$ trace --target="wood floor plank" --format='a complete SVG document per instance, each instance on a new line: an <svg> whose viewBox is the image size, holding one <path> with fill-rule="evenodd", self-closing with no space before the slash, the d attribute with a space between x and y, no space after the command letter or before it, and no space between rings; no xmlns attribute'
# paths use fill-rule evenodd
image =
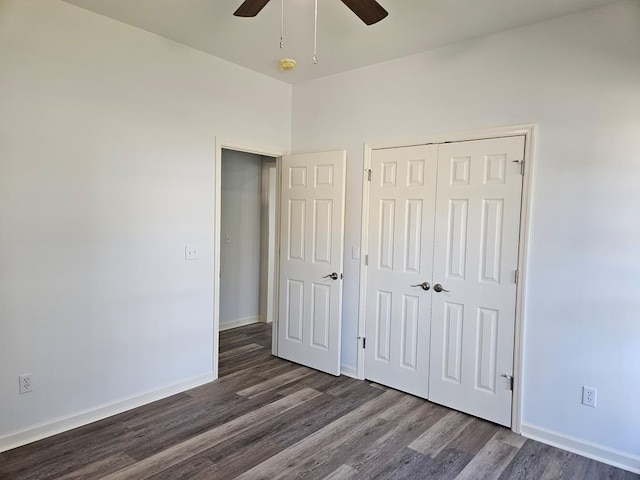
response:
<svg viewBox="0 0 640 480"><path fill-rule="evenodd" d="M195 404L202 404L213 403L223 401L230 396L236 395L235 392L264 381L263 378L254 373L252 369L248 369L244 374L240 374L241 372L224 377L209 384L204 385L188 392L190 397L196 400Z"/></svg>
<svg viewBox="0 0 640 480"><path fill-rule="evenodd" d="M256 375L264 379L267 379L295 369L300 366L291 362L284 361L276 357L272 357L278 361L271 364L268 364L261 368L260 366L254 367L252 369Z"/></svg>
<svg viewBox="0 0 640 480"><path fill-rule="evenodd" d="M327 389L327 393L336 396L341 396L349 393L356 385L349 377L344 377L335 377L335 382L331 387Z"/></svg>
<svg viewBox="0 0 640 480"><path fill-rule="evenodd" d="M502 472L517 454L519 448L512 445L513 442L509 439L504 430L500 429L479 451L456 478L456 480L496 480L501 476Z"/></svg>
<svg viewBox="0 0 640 480"><path fill-rule="evenodd" d="M459 432L450 443L447 444L445 448L449 448L459 450L475 456L486 444L502 427L495 424L478 418L472 417L470 421Z"/></svg>
<svg viewBox="0 0 640 480"><path fill-rule="evenodd" d="M560 450L550 449L548 453L545 457L547 459L545 467L539 480L546 480L565 479L578 478L574 475L581 475L585 474L585 465L577 465L574 456L569 453Z"/></svg>
<svg viewBox="0 0 640 480"><path fill-rule="evenodd" d="M58 478L61 480L83 480L87 478L99 478L122 469L135 463L134 459L122 452L119 452L114 455L105 458L91 463L64 475Z"/></svg>
<svg viewBox="0 0 640 480"><path fill-rule="evenodd" d="M259 350L256 354L247 359L237 362L220 363L219 370L219 377L225 377L230 374L240 372L244 374L244 370L253 367L259 367L270 360L271 355L260 351Z"/></svg>
<svg viewBox="0 0 640 480"><path fill-rule="evenodd" d="M225 442L225 448L215 449L216 451L214 466L210 476L198 476L193 480L229 480L234 479L245 471L266 460L272 456L280 452L283 448L272 443L268 436L266 436L249 443L241 441Z"/></svg>
<svg viewBox="0 0 640 480"><path fill-rule="evenodd" d="M526 438L511 431L506 428L501 428L499 434L501 441L518 449L522 448L527 439Z"/></svg>
<svg viewBox="0 0 640 480"><path fill-rule="evenodd" d="M324 480L347 480L355 478L357 474L357 471L351 467L347 465L342 465L325 477L324 476Z"/></svg>
<svg viewBox="0 0 640 480"><path fill-rule="evenodd" d="M426 455L433 457L437 456L468 424L472 422L473 418L460 412L451 411L417 439L409 445L409 448Z"/></svg>
<svg viewBox="0 0 640 480"><path fill-rule="evenodd" d="M343 380L340 382L340 388L333 389L329 388L326 392L339 398L348 398L352 396L357 396L364 392L368 392L374 390L383 393L387 390L381 390L376 388L367 382L354 381L353 379Z"/></svg>
<svg viewBox="0 0 640 480"><path fill-rule="evenodd" d="M244 334L234 334L224 335L221 331L220 338L220 345L221 343L220 351L227 349L233 348L239 344L245 344L249 343L249 336Z"/></svg>
<svg viewBox="0 0 640 480"><path fill-rule="evenodd" d="M293 382L314 373L314 371L306 367L301 367L291 371L277 376L252 386L236 392L238 395L249 398L254 398L265 393Z"/></svg>
<svg viewBox="0 0 640 480"><path fill-rule="evenodd" d="M408 449L403 449L402 455L387 464L383 470L373 477L369 477L378 480L416 479L436 479L441 480L440 476L430 476L426 473L429 466L430 458L414 450Z"/></svg>
<svg viewBox="0 0 640 480"><path fill-rule="evenodd" d="M169 468L148 477L148 480L191 480L194 478L202 478L211 479L216 478L215 475L216 468L215 464L205 457L198 456L194 456Z"/></svg>
<svg viewBox="0 0 640 480"><path fill-rule="evenodd" d="M457 475L464 469L473 458L473 455L461 450L446 447L434 458L429 457L425 464L424 472L425 478L431 478L441 480L454 480Z"/></svg>
<svg viewBox="0 0 640 480"><path fill-rule="evenodd" d="M249 343L251 344L238 346L234 348L219 353L218 360L228 359L232 357L243 356L255 351L265 349L261 345L254 343Z"/></svg>
<svg viewBox="0 0 640 480"><path fill-rule="evenodd" d="M427 403L422 399L412 396L406 395L399 399L394 408L385 410L378 415L379 417L388 421L400 420L406 417L408 413L427 405Z"/></svg>
<svg viewBox="0 0 640 480"><path fill-rule="evenodd" d="M159 473L168 468L221 442L230 436L246 430L270 417L278 415L321 394L313 389L306 389L246 414L238 418L167 449L157 454L147 458L131 466L105 477L108 480L133 480L147 478L152 475Z"/></svg>
<svg viewBox="0 0 640 480"><path fill-rule="evenodd" d="M298 385L302 385L322 391L323 393L327 393L330 388L334 386L339 379L343 379L345 377L338 377L314 370L310 370L313 372L309 375L299 380Z"/></svg>
<svg viewBox="0 0 640 480"><path fill-rule="evenodd" d="M224 359L219 362L219 376L225 376L231 373L243 370L246 368L257 365L267 361L272 358L271 353L265 349L266 350L257 350L251 355L246 356L244 359L238 359L230 358Z"/></svg>
<svg viewBox="0 0 640 480"><path fill-rule="evenodd" d="M518 452L514 458L510 463L503 471L498 480L539 480L543 475L546 468L546 462L553 454L553 447L541 443L528 440Z"/></svg>

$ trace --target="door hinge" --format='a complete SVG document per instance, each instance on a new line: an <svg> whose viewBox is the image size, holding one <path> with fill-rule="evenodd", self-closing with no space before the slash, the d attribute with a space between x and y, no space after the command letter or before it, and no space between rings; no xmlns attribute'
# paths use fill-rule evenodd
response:
<svg viewBox="0 0 640 480"><path fill-rule="evenodd" d="M523 160L513 160L513 163L519 163L520 165L521 172L520 172L522 176L524 176L525 168L525 161Z"/></svg>
<svg viewBox="0 0 640 480"><path fill-rule="evenodd" d="M512 392L514 388L514 377L511 375L504 373L506 374L502 374L501 376L507 379L509 383L509 387Z"/></svg>
<svg viewBox="0 0 640 480"><path fill-rule="evenodd" d="M365 260L365 266L368 266L368 255L369 254L365 255L364 262Z"/></svg>
<svg viewBox="0 0 640 480"><path fill-rule="evenodd" d="M515 284L518 284L519 282L519 270L515 270L514 274L514 278Z"/></svg>
<svg viewBox="0 0 640 480"><path fill-rule="evenodd" d="M371 181L372 171L373 170L369 169L367 171L367 177L368 181Z"/></svg>
<svg viewBox="0 0 640 480"><path fill-rule="evenodd" d="M366 338L364 337L362 337L362 345L363 347L361 348L366 349Z"/></svg>

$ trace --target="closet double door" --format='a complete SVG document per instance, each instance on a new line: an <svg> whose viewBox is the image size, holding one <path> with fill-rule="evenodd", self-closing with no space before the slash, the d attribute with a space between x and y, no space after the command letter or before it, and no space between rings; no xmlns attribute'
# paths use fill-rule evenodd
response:
<svg viewBox="0 0 640 480"><path fill-rule="evenodd" d="M376 150L372 152L367 266L365 375L367 379L425 398L437 403L507 426L511 424L513 357L515 327L516 293L524 136L510 137Z"/></svg>

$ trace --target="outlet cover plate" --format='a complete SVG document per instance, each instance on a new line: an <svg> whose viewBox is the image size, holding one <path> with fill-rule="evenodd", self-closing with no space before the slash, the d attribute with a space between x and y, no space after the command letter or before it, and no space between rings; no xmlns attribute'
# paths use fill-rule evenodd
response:
<svg viewBox="0 0 640 480"><path fill-rule="evenodd" d="M32 376L32 374L25 374L19 376L19 393L22 394L28 393L33 391Z"/></svg>
<svg viewBox="0 0 640 480"><path fill-rule="evenodd" d="M199 252L197 247L193 245L186 245L185 248L185 260L197 260L199 257Z"/></svg>
<svg viewBox="0 0 640 480"><path fill-rule="evenodd" d="M592 407L596 408L597 394L597 389L593 388L594 387L583 386L582 400L582 404L586 406Z"/></svg>

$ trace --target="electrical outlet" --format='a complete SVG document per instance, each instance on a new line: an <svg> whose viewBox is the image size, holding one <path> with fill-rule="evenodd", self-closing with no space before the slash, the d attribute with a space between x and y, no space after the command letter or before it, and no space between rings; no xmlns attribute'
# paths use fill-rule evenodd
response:
<svg viewBox="0 0 640 480"><path fill-rule="evenodd" d="M19 393L22 394L28 393L32 391L33 389L32 378L32 374L25 374L19 376Z"/></svg>
<svg viewBox="0 0 640 480"><path fill-rule="evenodd" d="M199 252L197 247L193 245L186 245L185 248L185 260L197 260L199 257Z"/></svg>
<svg viewBox="0 0 640 480"><path fill-rule="evenodd" d="M597 389L591 387L583 386L582 400L582 404L586 406L592 407L596 407L597 393Z"/></svg>

